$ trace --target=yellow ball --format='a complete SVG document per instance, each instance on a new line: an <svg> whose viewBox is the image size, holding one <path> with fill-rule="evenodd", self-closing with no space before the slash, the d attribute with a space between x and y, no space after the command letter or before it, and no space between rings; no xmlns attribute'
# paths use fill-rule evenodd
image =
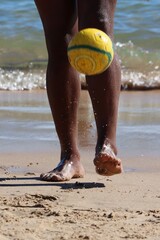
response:
<svg viewBox="0 0 160 240"><path fill-rule="evenodd" d="M113 59L113 55L114 55L113 49L112 42L108 35L106 34L102 31L98 29L91 28L87 28L80 31L76 34L70 42L68 48L68 58L70 63L77 71L86 75L95 75L104 72L110 65Z"/></svg>

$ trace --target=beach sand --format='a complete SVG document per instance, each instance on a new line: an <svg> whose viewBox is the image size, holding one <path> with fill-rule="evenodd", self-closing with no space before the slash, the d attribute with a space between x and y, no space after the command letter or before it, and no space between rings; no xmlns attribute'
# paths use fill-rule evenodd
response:
<svg viewBox="0 0 160 240"><path fill-rule="evenodd" d="M45 239L50 240L82 239L99 240L104 239L108 240L129 239L137 239L160 240L160 171L159 156L160 156L158 128L159 120L159 91L141 92L122 92L121 96L117 139L119 151L119 156L122 158L125 172L123 174L111 177L105 177L96 175L92 161L94 154L95 130L91 108L86 91L82 91L82 99L80 104L79 123L79 142L82 160L86 170L86 174L85 178L75 179L65 183L55 183L40 181L39 176L40 172L51 170L55 165L59 156L59 146L55 135L50 137L51 128L54 132L54 127L46 125L51 123L51 118L45 91L33 92L0 92L1 108L1 137L0 141L1 145L0 150L1 155L0 176L0 215L1 219L0 230L0 240L32 240Z"/></svg>

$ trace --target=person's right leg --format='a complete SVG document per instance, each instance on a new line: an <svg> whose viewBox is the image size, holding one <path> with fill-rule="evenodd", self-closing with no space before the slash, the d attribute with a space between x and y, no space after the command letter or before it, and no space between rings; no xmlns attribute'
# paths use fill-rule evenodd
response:
<svg viewBox="0 0 160 240"><path fill-rule="evenodd" d="M68 42L77 30L75 25L77 19L76 4L75 0L35 0L44 28L49 59L48 61L47 78L47 91L50 105L58 136L60 141L61 151L60 164L51 171L47 173L41 174L41 179L49 181L64 181L69 180L74 177L84 177L84 170L82 165L80 162L80 157L77 142L77 113L80 91L80 82L78 78L78 73L70 66L67 56L67 50Z"/></svg>

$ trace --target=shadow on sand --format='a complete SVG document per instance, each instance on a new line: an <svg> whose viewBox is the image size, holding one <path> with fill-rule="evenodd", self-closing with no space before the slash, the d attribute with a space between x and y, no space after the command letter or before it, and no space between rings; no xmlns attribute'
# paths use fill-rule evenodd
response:
<svg viewBox="0 0 160 240"><path fill-rule="evenodd" d="M26 186L24 187L35 186L46 186L57 186L61 188L62 189L82 189L99 188L103 188L105 187L104 183L94 182L79 182L77 181L73 183L65 182L49 182L41 181L39 177L18 177L14 178L0 178L0 187L19 187ZM35 181L35 182L31 183L26 183L28 182L22 183L18 181L33 181L31 180ZM9 183L9 181L14 181L13 183ZM36 182L37 181L39 182L36 183Z"/></svg>

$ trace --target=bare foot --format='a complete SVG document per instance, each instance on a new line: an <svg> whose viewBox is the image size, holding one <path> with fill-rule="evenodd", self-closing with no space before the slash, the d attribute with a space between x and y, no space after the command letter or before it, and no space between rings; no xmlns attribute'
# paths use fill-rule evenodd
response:
<svg viewBox="0 0 160 240"><path fill-rule="evenodd" d="M113 149L112 149L110 144L105 145L105 143L102 149L96 156L94 160L94 162L96 170L97 173L104 176L111 176L115 174L118 174L123 172L123 169L122 164L120 159L118 159L114 153Z"/></svg>
<svg viewBox="0 0 160 240"><path fill-rule="evenodd" d="M77 161L75 158L71 157L71 159L67 160L69 159L61 160L57 167L51 171L46 173L42 173L40 176L40 179L46 181L59 182L64 181L68 181L73 178L80 178L84 177L85 172L83 167L79 159Z"/></svg>

